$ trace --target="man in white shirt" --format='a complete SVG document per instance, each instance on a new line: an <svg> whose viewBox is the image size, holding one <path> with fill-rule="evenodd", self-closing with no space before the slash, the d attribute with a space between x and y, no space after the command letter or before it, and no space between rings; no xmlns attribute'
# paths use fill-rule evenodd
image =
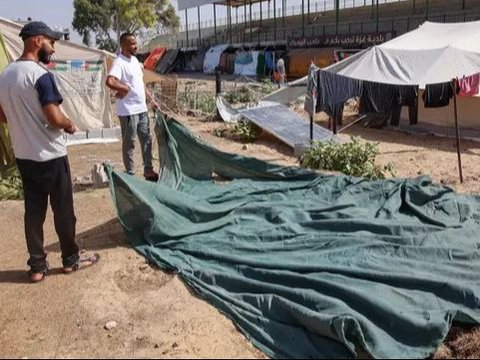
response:
<svg viewBox="0 0 480 360"><path fill-rule="evenodd" d="M158 109L158 107L145 87L143 80L143 67L135 56L137 49L137 44L135 36L130 33L123 33L120 38L121 52L114 61L106 81L106 85L111 89L116 91L116 112L119 117L122 133L122 147L123 161L125 166L126 172L132 175L135 175L134 157L136 137L138 135L140 142L144 167L144 176L146 180L153 181L158 181L158 174L153 170L152 159L152 139L151 139L146 96Z"/></svg>

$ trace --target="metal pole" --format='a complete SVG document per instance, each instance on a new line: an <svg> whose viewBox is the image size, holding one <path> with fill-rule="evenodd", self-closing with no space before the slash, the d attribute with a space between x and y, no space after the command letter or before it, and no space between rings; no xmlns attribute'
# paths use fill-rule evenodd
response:
<svg viewBox="0 0 480 360"><path fill-rule="evenodd" d="M200 13L200 7L197 7L198 15L198 27L199 39L198 44L200 47L201 39L201 30Z"/></svg>
<svg viewBox="0 0 480 360"><path fill-rule="evenodd" d="M214 30L215 44L218 44L217 33L216 12L216 5L214 2L213 7L214 24Z"/></svg>
<svg viewBox="0 0 480 360"><path fill-rule="evenodd" d="M429 0L427 0L426 3L426 18L428 21L429 15Z"/></svg>
<svg viewBox="0 0 480 360"><path fill-rule="evenodd" d="M243 35L243 42L245 45L246 40L247 22L247 0L244 0L244 23L243 30L244 28Z"/></svg>
<svg viewBox="0 0 480 360"><path fill-rule="evenodd" d="M464 182L463 175L461 158L460 141L459 129L458 118L457 99L456 88L456 79L453 79L452 82L453 91L454 95L454 114L455 118L456 136L457 158L458 156L458 165L460 181L462 183Z"/></svg>
<svg viewBox="0 0 480 360"><path fill-rule="evenodd" d="M250 13L250 40L251 44L253 42L252 21L252 0L250 0L250 5L249 9Z"/></svg>
<svg viewBox="0 0 480 360"><path fill-rule="evenodd" d="M264 3L260 2L260 28L262 28L263 22L263 4Z"/></svg>
<svg viewBox="0 0 480 360"><path fill-rule="evenodd" d="M307 5L307 11L308 15L307 16L307 21L309 25L310 23L310 0L308 0Z"/></svg>
<svg viewBox="0 0 480 360"><path fill-rule="evenodd" d="M189 37L188 24L189 26L188 21L188 11L189 10L185 9L186 28L186 35L187 49L189 46Z"/></svg>
<svg viewBox="0 0 480 360"><path fill-rule="evenodd" d="M336 0L335 3L336 19L336 23L335 27L336 31L335 29L336 34L338 34L339 20L339 0Z"/></svg>
<svg viewBox="0 0 480 360"><path fill-rule="evenodd" d="M231 5L227 5L227 15L229 18L229 41L231 45L232 43L232 10Z"/></svg>
<svg viewBox="0 0 480 360"><path fill-rule="evenodd" d="M277 31L276 14L276 0L273 1L274 7L273 6L274 16L274 39L276 42L277 38Z"/></svg>
<svg viewBox="0 0 480 360"><path fill-rule="evenodd" d="M222 91L221 88L221 73L219 68L217 67L215 68L215 72L216 90L216 96L220 95Z"/></svg>
<svg viewBox="0 0 480 360"><path fill-rule="evenodd" d="M380 31L379 30L379 0L377 0L376 5L376 32Z"/></svg>
<svg viewBox="0 0 480 360"><path fill-rule="evenodd" d="M305 36L305 14L304 9L305 3L304 5L304 0L302 0L302 38L306 37Z"/></svg>

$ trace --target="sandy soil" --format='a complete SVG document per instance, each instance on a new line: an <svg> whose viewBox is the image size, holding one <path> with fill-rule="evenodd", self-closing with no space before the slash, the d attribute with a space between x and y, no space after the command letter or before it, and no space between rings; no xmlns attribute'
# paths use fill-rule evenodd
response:
<svg viewBox="0 0 480 360"><path fill-rule="evenodd" d="M60 254L50 211L45 224L45 239L50 262L54 270L43 283L32 285L27 282L26 267L27 255L23 232L23 203L19 201L0 202L0 226L3 230L0 237L0 357L50 357L83 358L87 357L124 358L128 357L189 358L265 358L263 354L254 348L226 317L190 292L177 276L152 268L128 246L117 220L108 190L78 186L74 196L78 221L78 240L84 250L98 252L102 259L94 268L68 276L60 274ZM480 156L480 142L462 142L465 184L458 183L455 148L453 139L407 135L391 130L376 130L353 127L343 137L358 135L365 139L380 142L379 164L394 163L401 178L429 175L436 181L453 187L461 192L479 193L480 168L477 164ZM254 144L246 145L213 136L211 131L222 124L217 122L204 122L191 118L184 118L182 122L209 143L225 151L251 156L282 164L297 164L292 150L264 133ZM82 177L88 176L93 165L107 160L121 169L121 144L88 145L69 148L73 177L80 183ZM454 328L447 341L436 354L438 358L480 356L478 330ZM116 321L117 327L109 331L103 328L108 321ZM137 150L137 166L140 174L140 157Z"/></svg>

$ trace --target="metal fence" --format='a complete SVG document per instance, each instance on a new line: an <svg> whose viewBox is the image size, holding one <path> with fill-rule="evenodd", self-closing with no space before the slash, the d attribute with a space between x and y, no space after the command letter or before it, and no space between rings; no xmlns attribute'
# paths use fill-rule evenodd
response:
<svg viewBox="0 0 480 360"><path fill-rule="evenodd" d="M313 1L309 1L305 0L302 12L302 5L294 5L283 8L276 7L275 13L273 7L268 6L268 10L258 11L251 11L251 17L252 21L267 20L271 20L277 18L296 16L309 13L315 13L335 10L335 0ZM233 10L231 19L233 26L250 22L250 14L248 0L247 1L247 7L239 7ZM377 0L340 0L339 7L340 10L368 6L375 6ZM214 19L200 22L200 29L206 29L214 27ZM228 17L224 17L216 19L216 26L229 26ZM189 22L188 27L188 31L198 31L199 27L198 18L196 22ZM406 2L411 0L379 0L379 4ZM178 31L185 32L187 27L183 24ZM159 35L170 34L165 30L160 30ZM281 0L277 0L277 4L281 2Z"/></svg>
<svg viewBox="0 0 480 360"><path fill-rule="evenodd" d="M256 44L274 42L279 43L286 42L289 38L310 37L338 34L356 34L378 32L394 31L398 35L405 33L416 28L426 20L445 23L450 22L462 22L480 20L480 11L460 11L443 14L419 15L404 16L378 20L354 21L336 23L310 24L306 25L303 34L303 29L298 26L284 26L278 25L276 30L270 28L262 29L247 28L245 32L243 27L237 28L234 27L231 35L227 26L217 28L216 37L213 31L209 33L204 32L203 39L195 38L188 41L185 39L172 40L169 45L173 48L183 48L203 46L211 46L230 43L235 44Z"/></svg>

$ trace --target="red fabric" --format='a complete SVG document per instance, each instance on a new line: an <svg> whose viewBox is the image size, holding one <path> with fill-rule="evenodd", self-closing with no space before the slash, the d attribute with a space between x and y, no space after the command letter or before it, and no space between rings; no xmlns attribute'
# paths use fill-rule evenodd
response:
<svg viewBox="0 0 480 360"><path fill-rule="evenodd" d="M458 85L459 93L457 93L461 96L473 96L478 94L479 92L480 78L480 74L476 74L471 76L462 78L463 79L458 79Z"/></svg>
<svg viewBox="0 0 480 360"><path fill-rule="evenodd" d="M149 70L153 70L154 71L158 62L163 56L166 51L166 48L155 48L144 62L144 67Z"/></svg>

